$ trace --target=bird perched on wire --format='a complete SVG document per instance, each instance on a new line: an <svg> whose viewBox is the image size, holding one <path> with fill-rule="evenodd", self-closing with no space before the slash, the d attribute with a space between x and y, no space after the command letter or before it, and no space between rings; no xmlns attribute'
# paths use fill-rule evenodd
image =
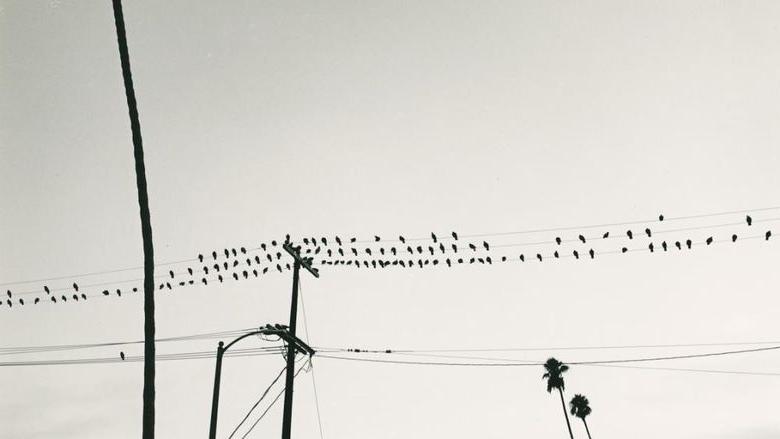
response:
<svg viewBox="0 0 780 439"><path fill-rule="evenodd" d="M554 258L559 258L559 254L557 250L553 253Z"/></svg>
<svg viewBox="0 0 780 439"><path fill-rule="evenodd" d="M662 247L664 251L667 251L667 244L664 240L662 243Z"/></svg>
<svg viewBox="0 0 780 439"><path fill-rule="evenodd" d="M374 238L375 242L379 242L381 239L380 237L375 235Z"/></svg>
<svg viewBox="0 0 780 439"><path fill-rule="evenodd" d="M753 221L750 215L747 215L746 218L746 222L748 226L751 226Z"/></svg>
<svg viewBox="0 0 780 439"><path fill-rule="evenodd" d="M738 236L735 234L733 234L731 238L733 243L734 242L737 240Z"/></svg>
<svg viewBox="0 0 780 439"><path fill-rule="evenodd" d="M682 248L682 243L681 245L680 241L676 241L675 244L675 246L679 249L677 250L681 250Z"/></svg>
<svg viewBox="0 0 780 439"><path fill-rule="evenodd" d="M335 239L336 243L340 246L342 245L342 241L340 237L338 236L336 236Z"/></svg>
<svg viewBox="0 0 780 439"><path fill-rule="evenodd" d="M765 240L767 240L768 242L769 238L773 235L772 234L771 230L768 230L765 234Z"/></svg>
<svg viewBox="0 0 780 439"><path fill-rule="evenodd" d="M198 254L198 259L200 263L202 263L204 258L202 254Z"/></svg>
<svg viewBox="0 0 780 439"><path fill-rule="evenodd" d="M654 252L654 244L652 243L650 243L648 247L650 252Z"/></svg>
<svg viewBox="0 0 780 439"><path fill-rule="evenodd" d="M541 254L537 253L537 255L536 255L538 260L541 262L543 259Z"/></svg>
<svg viewBox="0 0 780 439"><path fill-rule="evenodd" d="M437 243L437 236L432 231L431 236L434 243Z"/></svg>
<svg viewBox="0 0 780 439"><path fill-rule="evenodd" d="M633 234L631 230L627 230L626 234L629 239L633 239Z"/></svg>
<svg viewBox="0 0 780 439"><path fill-rule="evenodd" d="M123 362L125 360L125 356L124 352L120 351L120 358Z"/></svg>
<svg viewBox="0 0 780 439"><path fill-rule="evenodd" d="M562 241L560 237L556 237L555 240L555 241L557 245L561 245Z"/></svg>
<svg viewBox="0 0 780 439"><path fill-rule="evenodd" d="M476 247L473 243L469 243L469 248L473 250L474 251L476 251L477 248Z"/></svg>
<svg viewBox="0 0 780 439"><path fill-rule="evenodd" d="M691 249L692 247L692 240L688 239L686 241L686 245L688 249Z"/></svg>
<svg viewBox="0 0 780 439"><path fill-rule="evenodd" d="M713 241L713 237L708 237L706 241L706 245L710 245Z"/></svg>
<svg viewBox="0 0 780 439"><path fill-rule="evenodd" d="M652 234L651 229L647 228L646 227L645 232L649 238L650 236L651 238Z"/></svg>
<svg viewBox="0 0 780 439"><path fill-rule="evenodd" d="M595 251L592 249L590 249L589 252L590 258L593 259L594 259L595 255Z"/></svg>
<svg viewBox="0 0 780 439"><path fill-rule="evenodd" d="M488 251L490 250L489 244L485 241L483 241L483 246L487 252Z"/></svg>
<svg viewBox="0 0 780 439"><path fill-rule="evenodd" d="M74 290L77 292L79 291L79 287L77 283L75 281L72 286L73 286Z"/></svg>
<svg viewBox="0 0 780 439"><path fill-rule="evenodd" d="M457 253L458 252L458 248L456 244L452 244L451 247L452 248L454 253Z"/></svg>
<svg viewBox="0 0 780 439"><path fill-rule="evenodd" d="M586 243L586 241L585 237L581 234L578 236L579 240L583 243Z"/></svg>
<svg viewBox="0 0 780 439"><path fill-rule="evenodd" d="M607 239L609 236L609 232L605 232L602 237L602 239Z"/></svg>
<svg viewBox="0 0 780 439"><path fill-rule="evenodd" d="M215 261L217 258L217 253L216 251L212 251L212 256Z"/></svg>
<svg viewBox="0 0 780 439"><path fill-rule="evenodd" d="M399 235L399 239L401 243L405 243L406 241L404 237Z"/></svg>
<svg viewBox="0 0 780 439"><path fill-rule="evenodd" d="M44 291L47 293L45 294L50 294L50 290L48 286L44 286Z"/></svg>
<svg viewBox="0 0 780 439"><path fill-rule="evenodd" d="M626 253L628 251L627 247L622 247L621 251L622 253Z"/></svg>
<svg viewBox="0 0 780 439"><path fill-rule="evenodd" d="M575 258L575 259L579 259L579 254L577 250L574 250L573 253L572 253Z"/></svg>
<svg viewBox="0 0 780 439"><path fill-rule="evenodd" d="M453 231L451 234L454 240L458 240L458 235L457 233Z"/></svg>

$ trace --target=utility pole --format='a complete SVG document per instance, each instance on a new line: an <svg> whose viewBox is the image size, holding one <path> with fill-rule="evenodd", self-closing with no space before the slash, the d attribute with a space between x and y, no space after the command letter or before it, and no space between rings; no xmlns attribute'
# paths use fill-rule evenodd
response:
<svg viewBox="0 0 780 439"><path fill-rule="evenodd" d="M299 276L299 272L301 266L311 273L315 278L319 278L318 269L311 267L312 259L308 257L301 258L300 253L300 247L294 247L288 242L282 246L294 259L293 274L293 281L290 319L288 331L291 337L296 337L297 308ZM283 418L282 435L282 439L291 439L291 428L294 378L295 372L294 368L296 347L293 343L288 343L287 350L286 381Z"/></svg>

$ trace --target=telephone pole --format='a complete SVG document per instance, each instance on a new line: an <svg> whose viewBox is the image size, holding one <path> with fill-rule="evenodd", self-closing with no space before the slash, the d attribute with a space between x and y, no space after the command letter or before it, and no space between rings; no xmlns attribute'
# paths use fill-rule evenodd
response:
<svg viewBox="0 0 780 439"><path fill-rule="evenodd" d="M301 266L311 273L315 278L319 278L318 269L311 267L312 257L300 257L300 247L294 247L287 241L282 247L294 258L293 273L293 281L290 319L288 332L291 337L296 337L297 308L299 277L299 273ZM287 351L286 380L282 434L282 439L291 439L291 428L294 378L295 372L294 368L296 348L294 344L288 342Z"/></svg>

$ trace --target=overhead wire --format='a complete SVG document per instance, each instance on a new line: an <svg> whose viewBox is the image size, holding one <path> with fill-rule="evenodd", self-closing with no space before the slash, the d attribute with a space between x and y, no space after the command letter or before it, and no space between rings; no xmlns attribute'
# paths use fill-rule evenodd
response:
<svg viewBox="0 0 780 439"><path fill-rule="evenodd" d="M242 437L242 439L246 438L264 417L268 412L274 405L282 395L286 389L284 386L271 403L252 425L248 430ZM304 363L295 373L293 376L293 379L297 377L300 372L305 368L306 364Z"/></svg>
<svg viewBox="0 0 780 439"><path fill-rule="evenodd" d="M315 401L316 412L319 430L320 438L324 439L319 401L315 377L315 373L312 359L310 359L312 383ZM301 306L304 319L304 327L307 339L307 343L312 343L308 332L309 326L306 313L303 291L303 284L299 278L299 293L301 300Z"/></svg>
<svg viewBox="0 0 780 439"><path fill-rule="evenodd" d="M253 405L249 410L244 417L233 430L229 435L228 439L232 439L238 430L250 416L255 409L266 396L273 386L279 380L286 369L286 367L283 367L273 381L271 383L263 392L260 397Z"/></svg>

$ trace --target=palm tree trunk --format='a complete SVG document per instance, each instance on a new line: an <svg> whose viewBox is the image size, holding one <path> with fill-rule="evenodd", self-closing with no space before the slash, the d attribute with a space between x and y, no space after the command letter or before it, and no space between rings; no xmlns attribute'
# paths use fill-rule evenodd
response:
<svg viewBox="0 0 780 439"><path fill-rule="evenodd" d="M573 439L573 435L569 420L568 415L566 408L566 406L561 388L558 388L560 395L563 410L565 417L568 430L570 435L570 439Z"/></svg>
<svg viewBox="0 0 780 439"><path fill-rule="evenodd" d="M124 83L130 119L134 153L136 177L142 236L144 260L144 374L143 397L142 434L143 439L154 439L155 413L155 328L154 279L154 266L152 234L142 140L136 100L133 87L121 0L113 0L113 8Z"/></svg>
<svg viewBox="0 0 780 439"><path fill-rule="evenodd" d="M590 434L589 431L585 418L582 418L582 420L585 426L588 437L588 439L592 439Z"/></svg>

